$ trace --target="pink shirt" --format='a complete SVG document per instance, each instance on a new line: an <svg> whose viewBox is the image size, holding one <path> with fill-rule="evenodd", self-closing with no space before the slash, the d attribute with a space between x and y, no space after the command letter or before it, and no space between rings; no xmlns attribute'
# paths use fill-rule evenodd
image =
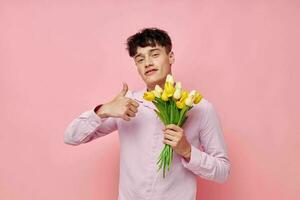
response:
<svg viewBox="0 0 300 200"><path fill-rule="evenodd" d="M188 162L182 157L174 152L173 156L173 161L169 171L166 171L166 176L163 180L162 169L158 173L156 163L160 153L164 146L162 130L164 126L154 111L155 106L150 102L143 99L143 95L147 88L145 87L139 91L134 91L128 90L125 96L136 100L139 104L137 115L128 122L120 118L101 118L91 109L84 112L70 123L66 129L64 135L64 143L72 145L77 145L89 142L96 138L104 136L117 130L120 138L120 162L119 193L118 200L196 200L197 185L196 178L199 177L219 183L224 183L227 179L230 173L230 164L220 122L217 114L212 104L204 98L189 111L188 118L183 126L186 136L192 147L190 161Z"/></svg>

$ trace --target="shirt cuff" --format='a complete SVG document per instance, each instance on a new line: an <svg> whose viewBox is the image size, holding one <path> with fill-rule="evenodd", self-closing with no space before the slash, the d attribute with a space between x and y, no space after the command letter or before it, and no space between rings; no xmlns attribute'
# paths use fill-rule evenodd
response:
<svg viewBox="0 0 300 200"><path fill-rule="evenodd" d="M95 114L98 110L99 108L100 110L100 107L104 104L99 104L101 105L97 105L94 109Z"/></svg>
<svg viewBox="0 0 300 200"><path fill-rule="evenodd" d="M90 123L95 123L100 124L106 121L109 118L102 118L96 114L96 112L102 105L103 104L99 105L96 107L88 111L87 114L88 116L87 117Z"/></svg>
<svg viewBox="0 0 300 200"><path fill-rule="evenodd" d="M197 168L198 170L201 163L202 151L199 149L198 149L192 145L191 146L191 154L189 162L187 162L182 156L181 161L184 167L192 171L197 171Z"/></svg>

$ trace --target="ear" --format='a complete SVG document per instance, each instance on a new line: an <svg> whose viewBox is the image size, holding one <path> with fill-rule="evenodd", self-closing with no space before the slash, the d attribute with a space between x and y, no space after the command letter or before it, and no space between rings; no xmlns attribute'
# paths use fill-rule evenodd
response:
<svg viewBox="0 0 300 200"><path fill-rule="evenodd" d="M172 50L170 53L169 51L169 60L170 64L173 64L175 62L175 58L174 53Z"/></svg>

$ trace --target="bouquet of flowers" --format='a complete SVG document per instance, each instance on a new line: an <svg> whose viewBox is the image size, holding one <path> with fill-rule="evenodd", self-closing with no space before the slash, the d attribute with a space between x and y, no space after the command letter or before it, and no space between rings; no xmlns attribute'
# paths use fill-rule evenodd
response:
<svg viewBox="0 0 300 200"><path fill-rule="evenodd" d="M173 124L178 125L176 126L182 127L187 118L187 112L192 108L194 104L198 104L202 98L201 94L195 90L193 90L189 93L182 89L181 82L177 82L174 86L174 80L172 75L168 74L164 87L164 91L159 85L156 85L154 90L145 92L143 97L144 99L152 102L156 107L155 111L157 115L163 123L164 125ZM165 178L166 167L169 171L172 161L173 157L173 149L169 144L165 144L164 148L161 152L159 158L157 162L158 167L158 171L163 167L163 178Z"/></svg>

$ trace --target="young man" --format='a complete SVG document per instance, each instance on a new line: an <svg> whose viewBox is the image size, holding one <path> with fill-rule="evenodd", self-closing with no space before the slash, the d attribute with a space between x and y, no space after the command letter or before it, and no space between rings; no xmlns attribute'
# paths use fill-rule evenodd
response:
<svg viewBox="0 0 300 200"><path fill-rule="evenodd" d="M200 177L220 183L225 183L230 173L230 164L219 118L212 104L204 98L189 111L189 117L182 128L173 124L164 126L154 111L155 106L150 102L143 99L143 95L145 91L153 90L157 83L163 88L167 75L171 74L171 67L175 60L170 37L165 31L155 28L146 28L128 38L127 47L129 54L133 58L139 74L145 83L145 87L139 91L128 90L127 84L123 84L123 90L110 101L99 105L83 113L71 122L64 132L64 143L72 145L77 145L89 142L96 138L104 136L118 130L120 141L120 161L119 200L195 200L197 187L196 177ZM170 144L174 150L173 159L170 170L166 172L166 178L162 177L162 170L157 171L157 162L159 155L165 144ZM203 151L197 148L201 146Z"/></svg>

